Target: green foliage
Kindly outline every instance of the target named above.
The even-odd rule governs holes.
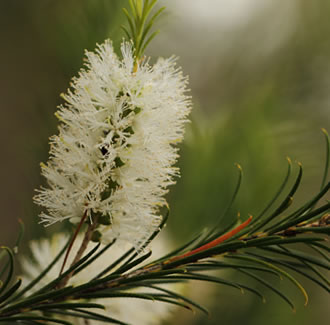
[[[141,59],[146,48],[151,41],[159,32],[158,30],[150,33],[155,21],[165,8],[165,7],[159,8],[153,15],[151,12],[158,0],[129,0],[129,4],[131,9],[131,13],[129,13],[127,9],[123,7],[123,11],[126,16],[129,25],[129,29],[122,25],[122,27],[128,39],[128,40],[132,40],[134,46],[136,61],[138,61]]]
[[[305,279],[310,280],[327,293],[329,292],[329,281],[323,273],[329,269],[329,249],[327,240],[329,232],[327,221],[329,205],[314,207],[328,193],[327,174],[324,174],[321,191],[317,193],[292,213],[287,210],[291,195],[285,194],[280,204],[275,204],[283,195],[286,187],[290,185],[291,165],[289,163],[288,172],[282,184],[268,205],[254,218],[252,223],[235,237],[216,248],[220,255],[216,258],[202,258],[196,262],[178,266],[167,264],[168,270],[156,271],[155,276],[146,279],[133,277],[132,287],[157,287],[159,283],[185,282],[191,279],[214,282],[243,291],[248,291],[265,301],[260,286],[271,290],[292,307],[292,298],[287,296],[268,276],[273,276],[277,280],[284,277],[278,269],[285,269],[287,273],[301,275]],[[108,27],[113,25],[119,15],[116,14],[119,1],[97,1],[101,6],[97,8],[96,1],[83,1],[78,6],[76,1],[58,1],[46,16],[34,5],[35,1],[29,2],[29,8],[37,13],[31,21],[35,21],[36,27],[50,48],[65,62],[66,74],[71,76],[80,66],[80,59],[83,48],[94,46],[95,40],[102,40],[107,37]],[[232,95],[236,101],[244,99],[244,92],[260,91],[260,87],[255,86],[256,81],[276,83],[275,77],[282,92],[273,94],[274,97],[289,101],[288,88],[299,99],[305,106],[312,103],[314,109],[315,101],[305,101],[307,95],[314,94],[312,87],[322,89],[318,83],[324,78],[314,71],[314,65],[310,64],[314,56],[324,58],[328,43],[321,38],[320,30],[329,30],[328,20],[324,19],[322,24],[308,23],[302,18],[301,33],[290,42],[291,46],[289,51],[282,51],[283,57],[272,57],[273,72],[271,81],[257,73],[249,73],[248,78],[242,77],[242,69],[234,69],[237,65],[236,56],[231,54],[234,64],[227,64],[231,76],[233,71],[239,71],[234,82],[227,84],[227,90],[233,84]],[[205,160],[197,167],[206,167],[212,171],[212,177],[229,173],[226,162],[220,160],[220,156],[210,154],[211,150],[224,153],[229,162],[236,161],[236,157],[231,157],[229,151],[233,151],[240,157],[247,143],[239,144],[238,133],[242,138],[249,137],[254,147],[248,149],[250,155],[257,156],[260,163],[253,166],[260,176],[260,168],[268,162],[269,174],[274,171],[273,152],[263,160],[259,154],[267,147],[275,148],[266,140],[256,142],[264,137],[264,130],[256,133],[239,127],[242,122],[251,125],[250,129],[254,128],[255,111],[250,111],[251,119],[247,120],[243,113],[235,114],[241,117],[227,127],[228,132],[219,132],[208,138],[197,138],[200,142],[194,149],[200,159],[200,147],[208,151]],[[174,257],[197,248],[226,233],[236,226],[241,221],[228,222],[234,216],[232,203],[223,209],[218,200],[229,202],[231,197],[218,198],[214,187],[222,186],[214,180],[210,189],[210,181],[205,173],[196,173],[196,168],[194,164],[195,182],[205,184],[208,191],[201,187],[200,192],[201,200],[187,207],[190,192],[178,189],[182,195],[188,194],[188,200],[176,195],[182,203],[181,211],[186,210],[188,217],[192,211],[204,222],[206,215],[215,216],[214,209],[209,208],[211,201],[218,203],[219,219],[223,216],[223,222],[216,220],[216,226],[199,234],[192,240],[153,263],[155,267]],[[121,324],[121,322],[90,311],[90,307],[97,309],[101,307],[92,303],[72,302],[65,302],[65,292],[55,288],[51,288],[63,302],[57,302],[56,296],[49,295],[50,301],[44,308],[42,299],[48,295],[41,297],[30,311],[26,311],[20,315],[2,316],[1,321],[4,322],[24,320],[26,324],[39,324],[52,321],[56,323],[56,319],[42,318],[38,311],[55,314],[59,317],[64,315]],[[10,279],[0,298],[2,310],[15,304],[27,293],[32,286],[40,280],[44,273],[28,286],[17,292],[20,288],[20,282],[10,275],[10,248],[0,252],[4,282]],[[132,248],[114,263],[103,270],[87,286],[92,286],[95,280],[113,281],[125,275],[113,274],[118,265],[129,274],[129,267],[139,264],[136,252]],[[260,208],[264,200],[263,191],[267,192],[271,185],[264,189],[256,187],[254,182],[257,172],[249,171],[246,175],[247,182],[252,188],[252,194],[259,194],[253,205],[240,201],[240,207],[247,205],[249,209]],[[240,277],[231,281],[215,277],[205,276],[202,271],[233,269]],[[102,254],[110,245],[102,249],[98,249],[86,260],[73,270],[77,273]],[[163,288],[159,292],[182,302],[186,306],[199,308],[197,304],[169,291],[164,293]],[[109,294],[103,290],[104,295],[115,296],[120,294],[128,299],[129,293],[111,289]],[[304,10],[312,15],[317,16],[318,10],[310,10],[310,1]],[[286,106],[280,102],[271,107],[285,110],[293,103]],[[209,89],[209,92],[217,92],[219,85],[225,82],[212,82],[217,89]],[[188,156],[186,166],[199,159]],[[320,41],[316,43],[307,35],[312,33]],[[302,169],[298,166],[299,172],[295,182],[300,182]],[[130,288],[130,281],[123,282],[124,288]],[[261,63],[258,68],[271,74]],[[301,87],[301,80],[307,83],[308,89]],[[144,296],[140,294],[140,298],[150,299],[150,293]],[[321,10],[320,14],[325,17],[328,10]],[[225,139],[225,143],[222,147],[219,139]],[[226,79],[228,74],[218,72]],[[137,11],[141,14],[141,1]],[[186,270],[194,275],[184,273],[182,270]],[[245,275],[248,286],[243,283]],[[224,189],[224,196],[230,191]],[[79,21],[84,21],[84,25],[79,25]],[[108,7],[104,11],[103,3]],[[249,284],[255,279],[255,285]],[[102,295],[102,290],[95,294]],[[317,8],[316,1],[312,6]],[[233,139],[227,138],[229,133]],[[66,251],[64,247],[60,255]],[[50,268],[57,262],[54,260]],[[110,26],[104,26],[106,21]],[[29,44],[30,48],[36,47]],[[239,55],[244,51],[239,50]],[[251,90],[251,85],[256,88]],[[129,36],[131,31],[127,29]],[[295,51],[298,55],[292,55]],[[242,165],[247,166],[246,161]],[[45,273],[50,269],[46,268]]]
[[[299,171],[291,188],[284,194],[291,172],[291,164],[289,160],[289,168],[283,182],[271,201],[258,216],[239,225],[231,224],[224,230],[217,227],[202,232],[191,241],[161,258],[147,264],[143,263],[151,254],[138,255],[134,249],[130,249],[117,260],[102,271],[90,281],[76,287],[70,286],[61,287],[60,283],[70,272],[76,274],[98,258],[116,242],[114,241],[100,250],[98,244],[76,263],[58,277],[36,292],[22,297],[34,285],[52,268],[60,256],[64,254],[68,243],[50,265],[46,267],[44,272],[11,299],[7,300],[20,288],[21,280],[16,281],[10,286],[12,280],[14,264],[14,255],[9,248],[4,247],[8,260],[3,269],[3,273],[7,273],[1,289],[0,322],[17,322],[24,321],[30,324],[37,324],[41,321],[63,324],[72,324],[61,319],[62,315],[72,316],[118,324],[125,324],[119,320],[101,314],[94,310],[104,309],[102,303],[94,304],[92,299],[136,298],[174,304],[190,310],[195,308],[207,314],[207,310],[198,303],[180,294],[159,286],[167,283],[193,281],[210,282],[238,289],[242,292],[247,291],[266,301],[264,295],[250,284],[235,280],[229,280],[216,276],[205,274],[206,271],[215,270],[232,269],[259,283],[277,295],[294,310],[295,306],[291,298],[273,283],[265,279],[267,274],[290,282],[302,293],[306,305],[308,301],[308,294],[302,283],[294,276],[293,271],[310,280],[329,293],[330,289],[330,282],[320,269],[330,270],[328,239],[330,232],[329,220],[330,202],[321,202],[329,191],[330,183],[322,182],[321,191],[290,214],[285,214],[300,184],[302,176],[302,168],[299,164]],[[240,171],[236,188],[225,213],[229,211],[236,197],[242,176]],[[167,214],[158,230],[140,248],[141,250],[156,236],[166,223]],[[154,292],[131,292],[137,288],[153,288]],[[317,252],[317,256],[305,251],[305,247]],[[324,175],[328,173],[328,157],[326,161]],[[324,132],[327,140],[327,152],[329,153],[328,133]],[[281,195],[283,199],[273,207]]]

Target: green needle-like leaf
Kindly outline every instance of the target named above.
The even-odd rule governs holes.
[[[42,271],[38,277],[37,277],[32,281],[16,295],[12,299],[7,302],[10,302],[14,300],[14,299],[17,300],[21,297],[27,292],[33,288],[44,276],[49,272],[65,252],[69,244],[71,239],[68,240],[68,241],[62,249],[48,266]]]
[[[266,213],[273,205],[282,193],[288,182],[291,174],[292,166],[291,159],[289,158],[287,158],[288,166],[287,173],[283,181],[272,200],[271,200],[265,208],[252,222],[252,224],[256,222],[259,219],[263,217]]]
[[[227,255],[227,257],[232,258],[238,258],[242,260],[245,260],[256,263],[261,264],[274,270],[285,277],[289,280],[300,290],[303,295],[305,299],[305,305],[309,304],[308,303],[308,296],[306,291],[302,285],[292,276],[288,273],[282,269],[274,265],[263,260],[247,256],[239,255]]]
[[[50,312],[62,315],[85,319],[88,320],[95,320],[110,324],[126,325],[130,325],[132,324],[125,323],[118,320],[105,315],[92,312],[88,310],[78,309],[78,308],[73,311],[54,310],[50,311]]]
[[[165,7],[162,7],[154,14],[147,24],[144,29],[144,31],[141,38],[141,43],[143,43],[144,42],[146,37],[153,25],[154,25],[155,21],[165,9]]]
[[[0,294],[5,291],[6,288],[10,282],[12,278],[14,270],[14,255],[11,249],[7,247],[3,246],[0,248],[3,249],[7,254],[9,259],[8,262],[8,269],[7,276],[3,283],[3,284],[0,288]],[[6,265],[5,267],[5,271],[7,269]]]
[[[283,266],[296,272],[304,276],[304,277],[309,279],[317,284],[328,292],[330,292],[330,288],[328,287],[317,279],[313,277],[309,274],[303,271],[301,266],[296,266],[292,263],[288,261],[281,261],[273,258],[261,256],[256,254],[250,254],[252,255],[270,262],[274,264],[277,264]]]
[[[153,240],[160,232],[166,224],[167,221],[169,216],[169,210],[167,210],[159,226],[145,242],[139,247],[139,251],[143,251]],[[124,267],[132,261],[133,261],[136,256],[138,256],[138,252],[136,250],[132,249],[131,252],[133,253],[131,257],[121,266]]]
[[[245,270],[239,269],[240,272],[252,278],[261,283],[265,286],[267,287],[279,296],[286,302],[288,303],[294,312],[295,312],[295,307],[294,305],[289,298],[276,288],[268,282],[264,280],[252,273]]]
[[[156,264],[163,261],[167,260],[189,249],[193,249],[199,246],[203,243],[205,235],[208,235],[202,232],[198,234],[189,241],[181,246],[175,249],[169,253],[153,262],[150,265]]]
[[[19,311],[24,308],[28,308],[36,304],[38,304],[45,301],[49,301],[59,297],[64,296],[73,288],[71,287],[67,287],[60,289],[51,291],[22,299],[18,301],[3,309],[1,313],[6,314],[10,312]]]
[[[14,248],[14,252],[17,253],[18,248],[21,242],[24,235],[25,229],[25,227],[23,221],[20,219],[18,220],[19,224],[19,231]]]
[[[306,262],[303,263],[314,272],[321,280],[325,282],[328,288],[330,288],[330,281],[315,267],[313,265]]]
[[[328,252],[329,254],[330,252],[330,247],[328,247],[320,243],[313,243],[312,247],[313,245],[315,248],[315,246],[320,248]],[[328,259],[327,259],[328,261],[330,260]]]
[[[275,253],[282,255],[284,255],[295,258],[303,260],[306,262],[313,263],[311,264],[317,265],[329,271],[330,267],[330,263],[327,262],[315,256],[312,256],[303,252],[296,250],[285,250],[275,247],[271,246],[273,247],[259,247],[263,250]]]
[[[278,216],[290,206],[292,202],[294,194],[295,194],[298,188],[301,181],[303,170],[302,171],[302,167],[299,163],[299,172],[295,182],[289,193],[276,210],[268,217],[256,223],[252,229],[250,231],[256,232],[262,228],[276,217]]]
[[[149,251],[149,252],[139,258],[128,264],[127,264],[120,268],[115,272],[112,274],[122,274],[131,269],[140,264],[147,259],[152,255],[152,251]]]
[[[311,211],[311,207],[312,207],[329,191],[330,187],[330,181],[315,197],[300,208],[284,219],[273,225],[264,231],[272,234],[298,224],[304,221],[308,220],[309,222],[313,220],[314,217],[319,218],[319,214],[326,211],[330,208],[330,203],[328,206],[327,204],[314,211]],[[309,210],[312,212],[304,213]]]
[[[323,258],[329,262],[330,262],[330,259],[329,255],[325,254],[316,244],[315,242],[314,244],[310,245],[307,246],[311,248],[314,250],[323,257]]]
[[[330,141],[329,136],[326,130],[324,129],[322,129],[322,131],[324,134],[326,142],[326,159],[324,171],[323,178],[321,184],[321,190],[325,185],[326,183],[329,170],[330,158]]]
[[[209,314],[208,310],[203,307],[190,299],[187,298],[182,295],[179,294],[167,289],[153,285],[149,285],[151,286],[146,286],[166,293],[173,297],[175,299],[181,300],[189,304],[190,304],[200,310],[207,315],[209,315]]]
[[[128,40],[129,38],[130,40],[130,34],[126,27],[123,25],[121,25],[121,28],[124,32]]]
[[[108,273],[116,267],[121,263],[129,256],[135,252],[135,250],[136,249],[132,248],[130,249],[116,260],[102,271],[93,278],[92,281],[93,281],[100,278]]]
[[[292,166],[291,159],[287,158],[288,163],[288,167],[286,175],[283,181],[272,200],[271,200],[260,214],[254,218],[253,219],[251,223],[241,232],[239,236],[243,236],[250,233],[255,232],[256,226],[259,226],[261,222],[262,217],[267,213],[283,192],[289,180],[291,174]]]
[[[129,25],[130,33],[127,28],[123,28],[128,40],[133,42],[135,54],[135,65],[134,69],[137,69],[138,64],[139,60],[143,57],[143,53],[150,42],[158,33],[158,31],[153,32],[149,35],[150,31],[156,20],[164,10],[165,8],[163,7],[157,10],[153,15],[151,14],[158,0],[129,0],[130,12],[127,9],[123,8],[123,11],[127,19]]]
[[[85,262],[96,252],[100,245],[101,244],[97,244],[94,248],[90,250],[87,254],[76,263],[70,267],[67,271],[63,272],[62,274],[45,286],[36,292],[34,295],[38,295],[41,293],[46,292],[49,290],[53,289],[58,284],[68,275]]]
[[[67,309],[86,308],[92,308],[103,309],[104,311],[105,307],[103,305],[94,303],[67,303],[63,302],[65,303],[52,303],[40,305],[38,305],[32,308],[34,310],[41,310],[56,309],[60,309],[62,310]]]
[[[219,229],[221,224],[222,219],[228,214],[232,207],[238,194],[239,190],[241,186],[243,173],[241,166],[238,164],[236,164],[239,173],[237,182],[235,188],[234,192],[227,206],[222,214],[221,214],[217,223],[209,232],[209,233],[206,237],[206,241],[211,241],[216,238],[220,236],[224,233],[228,231],[232,228],[234,227],[237,222],[236,221],[229,227],[231,228],[227,227],[223,231],[223,232],[219,233]]]
[[[58,324],[68,325],[72,325],[73,324],[67,321],[54,318],[39,316],[41,315],[26,315],[28,316],[23,315],[19,316],[15,316],[0,318],[0,322],[11,322],[28,320],[45,321]]]
[[[240,269],[244,269],[263,272],[269,273],[278,276],[276,277],[280,277],[281,276],[277,272],[272,269],[257,266],[244,264],[233,264],[221,262],[214,261],[213,263],[200,263],[192,264],[187,266],[187,270],[196,272],[197,271],[201,271],[212,270],[217,269],[230,268],[234,270]]]
[[[175,276],[175,275],[170,276],[170,279],[178,279],[193,280],[197,280],[202,281],[211,282],[228,286],[238,289],[239,289],[242,294],[244,294],[244,290],[246,290],[256,295],[264,302],[265,302],[265,298],[260,292],[253,288],[252,288],[240,283],[237,283],[219,278],[220,277],[214,277],[206,275],[202,275],[197,273],[190,273],[188,274],[179,275]]]
[[[202,281],[211,282],[228,286],[238,289],[243,293],[241,285],[237,283],[230,281],[217,277],[208,275],[200,274],[201,273],[186,272],[185,274],[176,276],[171,276],[171,278],[175,278],[191,280],[197,280]]]
[[[140,52],[138,57],[141,57],[142,55],[145,51],[147,47],[150,43],[155,37],[156,36],[159,34],[160,30],[157,30],[153,32],[147,39],[144,44],[142,48],[139,52]]]
[[[146,273],[138,274],[129,278],[125,278],[120,281],[121,284],[132,283],[137,283],[137,285],[138,285],[140,281],[145,280],[158,278],[156,279],[162,279],[166,276],[170,275],[177,274],[185,273],[187,271],[185,269],[181,269],[177,268],[177,269],[164,270],[155,272]]]
[[[114,244],[115,244],[116,240],[115,238],[114,240],[101,249],[101,250],[89,259],[83,264],[80,267],[76,268],[73,274],[74,275],[75,275],[92,263],[103,254]]]
[[[175,300],[168,299],[166,298],[171,298],[170,296],[166,295],[159,295],[152,293],[143,293],[127,292],[119,291],[121,292],[115,291],[117,292],[102,292],[91,294],[84,295],[85,298],[89,299],[110,298],[135,298],[154,301],[158,301],[165,302],[183,307],[187,309],[192,310],[189,306],[183,303],[181,303]]]
[[[20,279],[18,279],[17,282],[0,297],[0,304],[7,300],[10,297],[18,290],[22,282],[22,280]]]
[[[123,11],[128,21],[131,31],[132,38],[133,37],[135,37],[136,32],[134,27],[134,23],[131,18],[127,10],[128,9],[123,8]],[[129,38],[130,36],[130,35],[128,31],[127,32]],[[126,27],[125,29],[127,30]]]

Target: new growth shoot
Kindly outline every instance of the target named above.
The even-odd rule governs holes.
[[[123,7],[123,11],[128,19],[129,28],[122,26],[122,27],[127,37],[127,39],[133,42],[135,60],[134,69],[135,73],[138,66],[138,62],[143,58],[144,51],[148,45],[152,40],[159,32],[159,30],[152,32],[150,32],[156,20],[166,7],[162,7],[153,14],[151,14],[152,10],[156,4],[158,0],[129,0],[131,12],[129,13],[127,9]]]

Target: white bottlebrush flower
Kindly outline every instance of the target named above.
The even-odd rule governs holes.
[[[87,52],[86,68],[81,70],[78,77],[73,79],[71,87],[64,96],[66,104],[60,107],[56,115],[60,121],[59,134],[50,138],[50,157],[47,164],[42,164],[42,173],[48,182],[48,187],[40,189],[34,198],[35,202],[49,210],[41,213],[41,222],[47,225],[68,219],[76,224],[86,212],[88,217],[101,216],[108,224],[100,227],[105,242],[116,238],[128,241],[136,247],[150,235],[160,223],[159,208],[167,204],[164,198],[168,186],[174,183],[174,177],[178,175],[178,169],[173,166],[179,156],[175,144],[183,140],[184,126],[191,108],[190,99],[186,94],[187,79],[175,65],[175,58],[160,59],[152,66],[146,60],[134,69],[134,60],[130,43],[122,43],[122,61],[117,57],[109,40],[103,44],[98,46],[95,53]]]
[[[103,311],[99,309],[94,311],[127,323],[137,325],[155,325],[170,317],[172,313],[176,310],[176,306],[162,302],[153,301],[131,298],[110,298],[106,299],[96,299],[91,302],[104,305],[106,309]],[[54,259],[64,244],[68,239],[65,235],[60,233],[52,236],[50,239],[45,239],[37,241],[31,241],[30,246],[33,258],[23,257],[20,262],[23,274],[22,278],[24,286],[39,275]],[[68,285],[80,285],[89,281],[129,249],[128,243],[125,247],[116,244],[111,247],[100,257],[83,270],[70,279]],[[63,256],[46,275],[43,279],[34,286],[28,293],[33,293],[56,278],[57,278],[63,261]],[[168,238],[164,236],[160,236],[151,243],[151,247],[153,252],[153,256],[161,256],[167,252],[170,244]],[[66,319],[76,325],[86,325],[84,319],[71,317]],[[68,263],[72,259],[79,247],[78,242],[82,241],[82,236],[79,236],[73,248]],[[176,291],[183,289],[182,284],[169,284],[165,288]],[[92,325],[100,325],[104,322],[92,321]],[[148,289],[144,288],[140,290],[148,293]],[[139,291],[135,288],[135,292]]]

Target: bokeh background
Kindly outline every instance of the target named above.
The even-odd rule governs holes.
[[[168,195],[172,213],[167,229],[178,244],[202,229],[217,222],[232,194],[237,178],[236,162],[243,166],[244,174],[242,188],[233,209],[245,217],[248,213],[257,214],[272,197],[285,174],[287,166],[286,157],[303,163],[305,173],[297,204],[313,194],[319,187],[325,155],[322,127],[330,130],[330,2],[323,0],[292,0],[288,1],[268,0],[159,0],[160,5],[167,5],[167,10],[158,23],[161,32],[146,52],[153,57],[177,55],[185,73],[189,75],[194,108],[184,143],[181,147],[181,177]],[[66,91],[70,80],[82,66],[84,49],[93,50],[96,43],[110,37],[117,48],[123,36],[120,26],[125,21],[121,9],[128,2],[121,0],[0,0],[0,99],[0,181],[1,222],[0,231],[0,244],[10,245],[14,243],[18,227],[18,218],[23,219],[26,226],[26,239],[47,235],[57,230],[56,226],[46,229],[38,225],[38,210],[31,201],[35,189],[41,184],[39,162],[48,160],[48,138],[56,132],[55,109],[61,102],[59,94]],[[293,313],[284,303],[265,290],[268,302],[264,305],[253,297],[215,286],[195,286],[191,294],[211,309],[211,318],[181,310],[167,324],[269,324],[319,324],[330,318],[329,299],[325,292],[307,283],[311,298],[308,307],[303,307],[303,299],[288,284],[280,284],[297,303],[297,314]]]

